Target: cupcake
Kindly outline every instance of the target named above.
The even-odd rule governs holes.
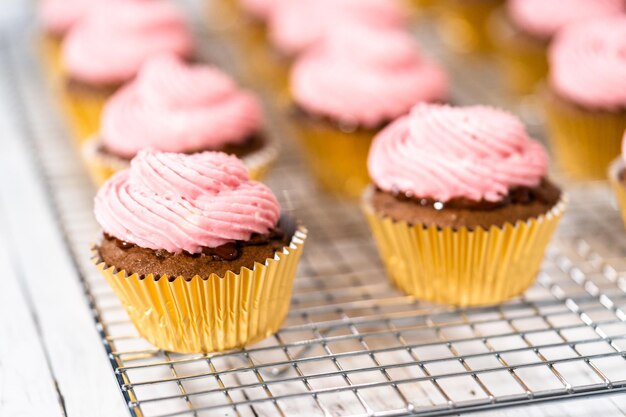
[[[192,51],[192,40],[184,18],[177,8],[166,2],[149,0],[125,0],[96,6],[73,27],[64,40],[62,46],[62,54],[65,76],[63,91],[63,97],[69,120],[75,132],[75,136],[81,141],[97,132],[102,107],[107,98],[123,84],[133,78],[141,66],[148,58],[161,53],[169,53],[188,58]]]
[[[619,152],[621,139],[626,126],[626,15],[621,15],[590,20],[570,25],[557,35],[549,50],[550,73],[544,99],[550,138],[555,155],[562,168],[573,177],[583,179],[605,178],[608,165]]]
[[[415,102],[445,102],[448,92],[448,84],[446,75],[442,68],[423,57],[409,34],[399,30],[381,30],[355,25],[345,25],[342,30],[337,30],[321,44],[298,58],[292,69],[290,81],[294,104],[294,114],[293,121],[308,151],[314,171],[322,186],[330,191],[357,198],[369,181],[366,166],[367,153],[372,139],[377,132],[390,121],[408,112]]]
[[[568,24],[585,19],[619,14],[624,12],[626,3],[622,0],[508,0],[506,7],[494,14],[491,24],[492,36],[493,41],[497,48],[501,62],[511,89],[519,94],[527,94],[532,93],[536,84],[545,77],[548,71],[547,56],[547,48],[550,41],[559,30]]]
[[[284,96],[288,96],[288,88],[289,66],[296,57],[320,42],[332,32],[338,29],[342,30],[345,25],[356,23],[373,28],[395,29],[404,28],[408,21],[408,13],[397,0],[301,0],[295,1],[283,0],[270,15],[268,22],[268,38],[273,51],[272,58],[274,66],[278,69],[273,75],[274,84],[278,87],[278,91],[282,91]]]
[[[438,29],[443,39],[449,47],[459,52],[483,52],[487,51],[491,48],[491,44],[489,36],[488,23],[491,13],[495,10],[502,4],[503,0],[438,0],[434,6],[437,14]]]
[[[279,204],[270,190],[262,184],[249,179],[247,169],[236,157],[217,152],[204,152],[191,155],[142,151],[133,159],[130,169],[119,172],[102,186],[95,198],[95,215],[104,232],[101,241],[95,248],[94,262],[121,301],[139,333],[158,348],[181,353],[206,353],[239,347],[259,341],[278,330],[287,313],[295,271],[306,236],[306,230],[281,214]]]
[[[565,200],[560,190],[547,178],[548,158],[542,145],[529,137],[520,121],[504,111],[482,106],[465,107],[419,104],[409,114],[398,119],[378,134],[373,143],[368,159],[368,166],[373,184],[365,193],[363,202],[365,211],[390,279],[403,291],[422,300],[463,306],[491,304],[501,302],[521,293],[533,283],[544,255],[544,251],[564,210]]]
[[[221,151],[241,157],[248,167],[253,178],[259,178],[277,156],[277,146],[263,134],[261,106],[254,95],[240,89],[230,77],[221,71],[208,65],[188,64],[173,55],[161,55],[150,59],[144,65],[135,79],[118,90],[107,102],[103,110],[100,133],[89,139],[84,146],[83,153],[96,183],[100,184],[117,171],[128,168],[130,160],[142,149],[151,149],[164,152],[193,153],[205,151]]]
[[[611,165],[608,173],[611,186],[617,198],[617,200],[621,209],[621,214],[626,225],[626,163],[625,165],[626,157],[626,133],[625,131],[622,142],[622,150],[621,154]]]

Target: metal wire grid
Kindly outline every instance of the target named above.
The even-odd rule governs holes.
[[[0,68],[13,87],[16,115],[22,123],[25,136],[31,140],[69,248],[74,254],[96,322],[130,412],[136,416],[293,416],[397,416],[402,415],[441,416],[517,405],[626,391],[626,257],[626,236],[606,185],[596,184],[569,187],[572,203],[535,286],[520,298],[497,307],[460,310],[416,301],[389,286],[362,216],[354,204],[338,201],[317,191],[302,164],[296,145],[285,140],[283,154],[268,181],[287,207],[308,225],[310,236],[295,285],[291,311],[282,329],[273,337],[247,349],[210,355],[183,355],[159,351],[139,337],[109,287],[89,262],[89,245],[99,233],[91,214],[93,189],[57,117],[50,97],[41,97],[46,86],[36,68],[32,48],[21,38],[4,40]]]

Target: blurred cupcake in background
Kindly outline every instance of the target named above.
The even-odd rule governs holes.
[[[437,14],[438,29],[443,39],[449,47],[458,52],[484,52],[491,49],[491,43],[488,28],[488,23],[491,13],[499,7],[503,2],[503,0],[437,0],[434,6]]]
[[[240,59],[243,64],[240,69],[245,83],[273,90],[284,89],[284,81],[280,75],[285,71],[282,67],[284,63],[276,60],[267,41],[267,24],[272,14],[285,0],[232,0],[231,2],[225,1],[211,1],[212,7],[225,7],[229,2],[236,11],[236,23],[228,30],[222,31],[222,35],[235,45],[240,53]]]
[[[373,28],[388,29],[405,28],[408,22],[409,12],[396,0],[301,0],[295,1],[283,0],[276,9],[272,12],[268,21],[268,36],[273,52],[272,58],[276,64],[277,72],[272,76],[287,97],[289,66],[295,58],[320,42],[336,30],[342,30],[343,26],[357,24]]]
[[[193,42],[184,17],[178,9],[169,3],[157,0],[125,0],[99,5],[95,7],[75,25],[65,38],[62,45],[62,56],[65,76],[63,92],[63,101],[76,137],[80,142],[97,132],[101,110],[107,98],[123,84],[134,77],[143,63],[149,58],[160,53],[169,53],[184,57],[191,57]]]
[[[373,184],[365,193],[363,203],[365,212],[390,279],[403,291],[422,300],[465,306],[499,303],[521,293],[533,283],[544,256],[544,251],[565,208],[565,200],[560,189],[548,180],[548,156],[542,145],[529,137],[519,119],[501,110],[483,106],[461,107],[419,104],[407,115],[396,120],[376,136],[369,154],[368,165]]]
[[[622,147],[620,156],[611,164],[608,173],[609,180],[612,188],[616,196],[624,223],[626,224],[626,131],[624,134],[622,141]]]
[[[620,151],[621,138],[626,127],[626,15],[595,19],[573,24],[559,32],[549,50],[549,73],[547,90],[544,95],[545,107],[548,120],[549,136],[557,160],[567,173],[578,179],[594,179],[605,178],[608,165]]]
[[[159,348],[180,353],[206,353],[241,347],[259,341],[277,331],[287,314],[296,270],[306,237],[306,229],[281,212],[281,207],[271,190],[263,184],[251,180],[245,167],[236,157],[217,152],[202,152],[191,155],[142,151],[133,160],[130,168],[115,175],[100,188],[95,199],[94,214],[103,231],[102,239],[95,248],[93,261],[119,298],[140,335]]]
[[[46,72],[50,75],[50,79],[54,82],[58,81],[61,76],[61,44],[64,37],[75,24],[91,9],[101,0],[41,0],[39,4],[38,15],[43,32],[41,46],[43,62]]]
[[[207,19],[207,24],[210,31],[226,37],[237,42],[250,42],[255,41],[256,43],[265,44],[265,24],[271,13],[283,0],[221,0],[219,1],[204,1],[208,8]]]
[[[83,153],[96,184],[100,184],[116,172],[128,168],[130,160],[141,150],[148,149],[167,152],[194,153],[205,151],[220,151],[240,157],[248,167],[252,178],[258,178],[263,174],[277,155],[277,146],[263,134],[261,106],[251,93],[241,90],[228,75],[211,66],[195,64],[191,65],[172,55],[163,55],[151,59],[143,66],[136,79],[120,89],[107,101],[103,112],[100,132],[85,143]]]
[[[274,48],[282,55],[286,57],[294,57],[303,52],[323,39],[328,32],[347,22],[356,22],[372,28],[403,28],[408,22],[408,13],[396,0],[304,0],[294,1],[286,0],[271,14],[269,32],[270,40]]]
[[[317,46],[309,50],[296,60],[291,72],[290,81],[295,113],[293,120],[306,147],[315,173],[321,184],[326,190],[357,198],[369,181],[366,166],[367,153],[373,136],[390,121],[408,112],[415,102],[442,102],[448,99],[448,79],[442,68],[421,55],[417,46],[409,34],[401,30],[382,30],[360,25],[344,25]]]
[[[492,38],[495,45],[509,85],[512,90],[519,94],[527,94],[532,93],[536,84],[546,76],[548,71],[547,54],[548,44],[560,29],[571,23],[586,19],[620,14],[624,12],[626,4],[623,0],[508,0],[506,6],[495,12],[490,23]]]

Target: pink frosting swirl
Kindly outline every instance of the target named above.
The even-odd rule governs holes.
[[[464,198],[477,201],[499,201],[507,194],[509,189],[516,186],[536,187],[547,174],[548,158],[543,146],[529,137],[520,121],[512,115],[504,111],[484,106],[456,107],[441,105],[417,104],[409,114],[397,120],[382,131],[374,140],[368,159],[368,167],[371,178],[378,187],[389,192],[402,192],[415,197],[432,198],[442,202],[455,198]]]
[[[141,151],[131,163],[131,168],[117,173],[102,186],[95,198],[95,217],[105,232],[121,240],[146,248],[157,250],[162,249],[172,253],[199,253],[203,247],[213,248],[237,240],[249,240],[253,233],[265,234],[275,227],[280,217],[280,207],[273,193],[263,184],[250,180],[245,166],[236,157],[217,152],[206,152],[190,155]]]
[[[558,95],[582,106],[594,109],[613,110],[626,108],[626,16],[622,15],[595,19],[570,25],[558,34],[550,48],[549,55],[550,70],[549,81],[552,88]]]
[[[280,52],[288,56],[293,56],[322,40],[325,35],[336,28],[343,26],[345,22],[356,21],[368,26],[377,27],[396,28],[403,27],[407,21],[407,13],[396,0],[283,0],[271,15],[268,23],[270,41]]]
[[[242,9],[247,13],[253,17],[258,19],[262,21],[266,21],[274,11],[279,7],[281,0],[239,0],[239,4]]]
[[[227,145],[242,143],[261,128],[261,112],[259,103],[252,94],[241,90],[228,75],[211,66],[187,64],[175,56],[163,55],[151,59],[142,67],[136,79],[118,90],[106,104],[102,117],[102,140],[107,149],[117,155],[131,159],[140,149],[152,149],[169,152],[189,152],[220,149]]]
[[[126,0],[115,2],[107,2],[96,6],[72,28],[66,37],[62,46],[63,60],[70,77],[87,84],[98,85],[120,84],[134,77],[141,66],[148,58],[160,53],[170,53],[182,56],[189,56],[192,51],[193,42],[184,17],[172,4],[158,0]]]
[[[555,35],[559,29],[570,23],[585,19],[618,14],[625,11],[625,0],[507,0],[507,11],[510,18],[515,25],[524,32],[543,39],[548,39]]]
[[[445,72],[437,65],[423,58],[409,34],[401,30],[373,29],[360,25],[345,25],[342,30],[337,30],[321,44],[301,56],[293,66],[290,81],[294,101],[308,112],[328,117],[332,119],[365,127],[374,127],[408,112],[417,101],[444,101],[448,93],[448,81]]]

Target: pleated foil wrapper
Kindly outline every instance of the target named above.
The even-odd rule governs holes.
[[[478,1],[458,0],[437,0],[433,6],[437,14],[437,24],[440,35],[446,44],[450,47],[459,52],[481,52],[490,51],[492,48],[491,40],[488,31],[488,22],[492,12],[505,2],[502,0],[482,0]]]
[[[545,89],[542,93],[547,117],[550,142],[558,163],[568,174],[577,179],[605,179],[607,170],[616,155],[620,154],[622,138],[626,129],[626,108],[614,112],[598,110],[587,110],[566,102]]]
[[[62,109],[76,144],[80,147],[92,136],[99,131],[101,114],[106,102],[111,95],[111,92],[97,91],[76,91],[63,84],[60,89],[60,100]]]
[[[503,6],[491,15],[489,22],[489,31],[496,54],[497,59],[503,71],[508,88],[515,93],[521,95],[533,94],[538,84],[546,77],[548,72],[547,51],[547,44],[531,38],[515,29],[507,17]]]
[[[321,187],[334,194],[355,199],[359,198],[370,181],[367,169],[367,160],[368,152],[376,131],[361,129],[343,131],[338,127],[325,120],[306,119],[307,115],[294,118],[294,124],[298,131],[298,136],[306,150],[306,156],[310,163],[314,176]]]
[[[620,179],[620,174],[626,169],[626,165],[621,156],[613,161],[608,170],[608,176],[611,187],[616,197],[622,218],[626,226],[626,186]]]
[[[115,292],[140,335],[158,348],[178,353],[211,353],[242,347],[259,341],[270,336],[278,330],[286,317],[289,307],[294,278],[307,234],[305,227],[285,226],[291,220],[283,218],[281,226],[294,232],[290,244],[263,263],[256,263],[253,269],[243,268],[238,272],[230,271],[222,278],[213,273],[208,277],[195,276],[189,280],[179,277],[149,275],[142,277],[136,274],[129,275],[125,272],[103,262],[95,253],[93,262]]]
[[[39,44],[39,53],[43,69],[45,73],[47,80],[54,89],[59,88],[63,74],[63,67],[61,53],[61,39],[52,35],[44,35],[41,36]]]
[[[563,197],[553,208],[544,215],[500,227],[493,226],[488,230],[480,228],[470,230],[463,228],[458,230],[422,225],[412,225],[377,214],[370,202],[372,189],[368,189],[363,199],[363,209],[376,241],[381,257],[391,281],[404,292],[421,300],[458,306],[476,306],[500,303],[523,292],[533,284],[543,259],[545,250],[566,207],[567,198]]]
[[[93,181],[96,186],[100,186],[107,180],[116,173],[130,167],[130,161],[101,151],[101,141],[96,134],[85,141],[81,150],[82,157]],[[279,146],[276,141],[268,139],[264,147],[240,158],[249,170],[250,178],[254,180],[261,180],[267,173],[272,165],[277,159],[279,152]]]

